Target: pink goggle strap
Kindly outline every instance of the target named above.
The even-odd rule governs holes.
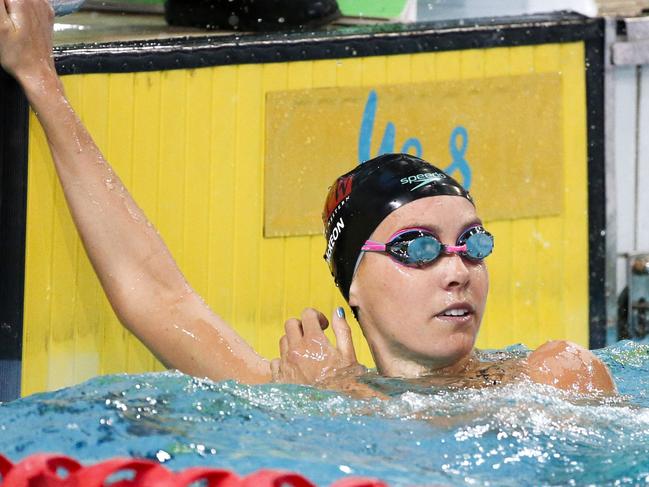
[[[384,244],[370,240],[367,240],[360,250],[367,251],[371,251],[386,252],[386,244]],[[420,231],[430,233],[428,229],[417,227],[412,227],[399,230],[391,235],[388,239],[388,243],[392,241],[399,236],[407,232],[414,231]]]
[[[365,243],[361,248],[361,250],[366,251],[374,251],[383,252],[386,250],[386,246],[387,245],[376,242],[368,240]]]
[[[447,253],[447,254],[451,253],[455,253],[456,254],[466,252],[467,246],[466,248],[466,244],[459,246],[443,246],[443,252]]]

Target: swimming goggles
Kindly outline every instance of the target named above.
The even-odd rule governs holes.
[[[494,247],[494,237],[480,225],[475,225],[464,231],[457,240],[456,245],[443,245],[438,238],[427,229],[419,228],[409,228],[401,230],[392,235],[387,243],[383,244],[369,240],[360,249],[367,252],[379,252],[387,254],[397,261],[408,266],[419,267],[432,263],[442,254],[456,254],[474,261],[479,261],[490,255]]]

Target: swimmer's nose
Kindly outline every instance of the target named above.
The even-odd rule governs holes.
[[[442,285],[445,289],[460,288],[466,286],[470,278],[470,273],[465,261],[461,256],[456,253],[452,253],[441,256]]]

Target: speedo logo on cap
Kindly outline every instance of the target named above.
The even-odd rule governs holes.
[[[417,189],[430,183],[446,179],[447,176],[445,174],[438,172],[433,172],[429,173],[422,173],[406,177],[401,179],[400,181],[402,185],[412,184],[416,184],[416,186],[412,187],[410,191],[413,191]]]

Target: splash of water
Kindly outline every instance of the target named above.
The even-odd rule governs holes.
[[[446,485],[519,485],[522,481],[536,485],[643,483],[649,479],[649,345],[624,342],[597,352],[613,371],[621,395],[600,398],[559,391],[548,386],[519,382],[487,388],[433,387],[371,376],[366,380],[390,394],[390,400],[358,401],[334,392],[293,385],[244,386],[235,382],[214,383],[174,372],[99,377],[77,386],[0,405],[0,450],[15,461],[38,451],[59,451],[90,463],[122,454],[157,459],[175,470],[197,465],[226,467],[243,474],[265,467],[297,470],[323,486],[348,474],[380,477],[395,486],[440,483]],[[525,349],[516,348],[490,353],[490,358],[519,356]]]

